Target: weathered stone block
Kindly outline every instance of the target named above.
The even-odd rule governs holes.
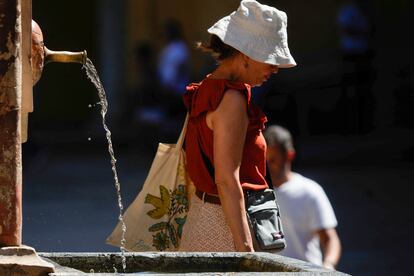
[[[41,259],[38,255],[33,248],[26,246],[14,247],[4,247],[0,248],[0,275],[5,276],[46,276],[50,273],[54,273],[54,268],[53,264],[47,262]]]

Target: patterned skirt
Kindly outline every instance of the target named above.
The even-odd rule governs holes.
[[[184,224],[181,242],[179,251],[194,252],[232,252],[236,251],[235,248],[232,235],[229,227],[225,219],[221,205],[205,202],[195,195],[191,196],[190,210],[187,216],[186,223]]]

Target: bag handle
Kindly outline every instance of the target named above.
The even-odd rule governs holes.
[[[176,144],[176,150],[179,151],[182,149],[185,138],[187,127],[189,119],[189,113],[187,113],[186,116],[183,126],[182,130]]]

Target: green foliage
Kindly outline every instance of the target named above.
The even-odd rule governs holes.
[[[169,240],[168,235],[164,232],[159,232],[154,235],[153,236],[153,246],[158,249],[157,250],[163,251],[168,248],[169,248]]]
[[[154,225],[150,226],[148,230],[151,232],[161,231],[167,228],[168,224],[167,222],[159,222],[161,223],[152,224]]]
[[[181,239],[182,234],[182,230],[187,217],[188,216],[183,216],[185,217],[178,217],[174,219],[177,225],[178,225],[177,232],[179,238]]]
[[[156,232],[152,235],[153,239],[153,245],[158,251],[163,251],[172,247],[178,248],[180,239],[182,234],[182,230],[186,220],[186,214],[189,209],[189,204],[185,185],[180,184],[177,188],[170,192],[165,186],[160,185],[160,197],[149,194],[148,193],[145,199],[145,203],[152,204],[155,208],[147,212],[150,217],[157,220],[164,218],[164,221],[158,222],[152,225],[147,229],[151,232]]]

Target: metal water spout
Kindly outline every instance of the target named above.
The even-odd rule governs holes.
[[[54,51],[47,48],[44,44],[42,31],[39,25],[32,19],[32,62],[33,86],[40,79],[43,69],[44,65],[52,62],[67,63],[77,63],[85,65],[87,60],[87,54],[86,50],[80,52],[62,51]]]
[[[87,57],[87,53],[86,50],[79,52],[59,51],[55,51],[49,50],[46,46],[44,47],[45,51],[45,64],[52,62],[71,63],[75,63],[86,64]]]
[[[29,80],[23,81],[27,84],[22,88],[21,107],[21,142],[23,143],[27,141],[28,133],[27,134],[28,124],[28,114],[34,111],[32,88],[40,79],[43,71],[44,65],[51,62],[72,63],[77,63],[85,65],[87,60],[87,54],[86,50],[80,52],[60,51],[53,51],[47,48],[44,44],[44,40],[42,31],[39,25],[34,20],[30,19],[29,24],[31,24],[29,31],[31,35],[31,50],[30,48],[25,52],[29,52],[30,60],[25,63],[24,59],[22,60],[23,64],[23,70],[25,70],[24,77],[29,76]]]

